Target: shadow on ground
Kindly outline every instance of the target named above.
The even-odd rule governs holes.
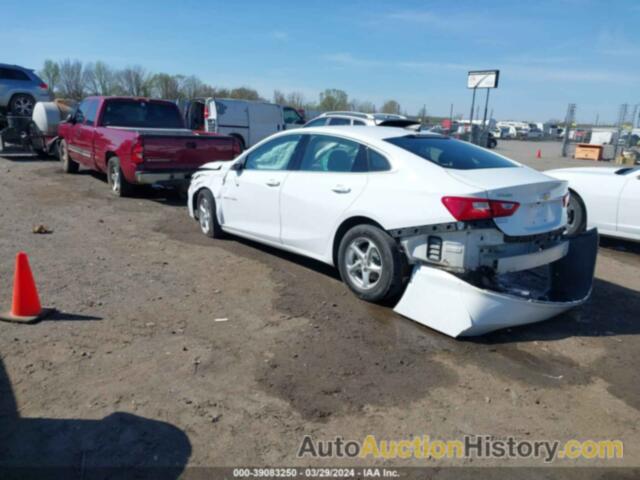
[[[129,478],[174,479],[179,478],[191,454],[191,445],[186,433],[170,424],[122,412],[115,412],[100,420],[37,418],[24,418],[19,415],[9,378],[2,362],[0,362],[0,479],[51,478]]]

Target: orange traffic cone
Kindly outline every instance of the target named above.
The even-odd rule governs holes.
[[[27,255],[23,252],[19,252],[16,257],[16,265],[15,270],[12,308],[10,312],[0,313],[0,320],[15,322],[28,323],[36,321],[51,313],[52,309],[43,309],[41,306],[36,286],[29,264]]]
[[[541,149],[537,149],[536,156],[536,158],[540,158],[542,157],[541,153]]]

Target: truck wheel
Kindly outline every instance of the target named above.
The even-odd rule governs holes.
[[[224,238],[224,233],[218,220],[216,212],[216,205],[212,194],[208,189],[204,189],[199,192],[197,199],[197,217],[202,232],[207,236],[211,238]]]
[[[389,302],[398,299],[405,285],[405,278],[408,271],[408,260],[392,237],[376,226],[364,224],[353,227],[345,234],[340,243],[338,255],[338,267],[342,279],[359,298],[372,302]]]
[[[566,235],[570,236],[582,233],[586,231],[587,217],[586,209],[582,200],[575,192],[570,191],[570,195],[569,204],[567,208],[567,222]]]
[[[68,173],[77,173],[79,169],[79,164],[70,158],[67,144],[65,140],[60,140],[59,145],[59,156],[61,163],[63,172]]]
[[[107,171],[107,180],[113,194],[119,197],[129,197],[133,195],[135,189],[133,184],[129,183],[124,176],[120,166],[120,162],[118,157],[113,156],[109,159]]]
[[[9,105],[9,109],[14,115],[25,116],[31,116],[35,105],[34,97],[26,94],[18,94],[13,96],[11,100]]]

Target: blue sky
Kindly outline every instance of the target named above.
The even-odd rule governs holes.
[[[593,121],[598,113],[601,121],[614,121],[621,103],[639,103],[640,95],[640,0],[466,1],[363,0],[287,1],[184,1],[112,0],[107,2],[30,0],[5,2],[2,8],[3,26],[0,30],[1,61],[38,69],[46,58],[59,59],[102,60],[116,67],[139,64],[151,71],[192,74],[215,86],[251,86],[270,99],[274,89],[299,91],[312,101],[323,88],[341,88],[357,99],[380,103],[394,97],[411,114],[424,104],[433,115],[448,115],[450,103],[468,118],[472,92],[465,88],[468,69],[501,69],[500,87],[490,93],[494,117],[543,121],[564,116],[568,102],[578,103],[578,120]]]

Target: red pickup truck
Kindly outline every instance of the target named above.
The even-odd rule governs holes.
[[[68,173],[76,173],[80,165],[107,174],[108,183],[113,193],[118,196],[127,196],[133,193],[136,185],[147,184],[157,184],[186,188],[192,173],[205,163],[217,160],[231,160],[240,153],[241,148],[237,140],[231,137],[194,132],[186,128],[177,105],[168,101],[128,97],[101,97],[97,96],[84,99],[58,128],[59,144],[59,155],[64,171]]]

